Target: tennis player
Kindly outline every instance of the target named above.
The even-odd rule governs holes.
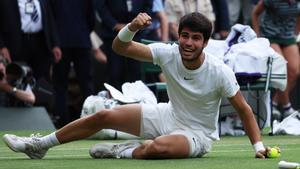
[[[168,103],[160,103],[156,105],[138,104],[131,104],[118,106],[112,109],[105,109],[87,117],[79,119],[44,137],[21,137],[9,134],[3,136],[4,141],[14,152],[23,152],[31,158],[43,158],[49,148],[58,145],[86,138],[103,129],[114,129],[129,133],[147,139],[143,142],[134,140],[130,140],[123,143],[111,143],[97,144],[90,149],[90,155],[95,158],[124,158],[157,159],[200,157],[211,151],[212,141],[219,139],[217,127],[218,123],[219,109],[222,97],[227,97],[240,116],[247,134],[254,149],[255,158],[266,158],[266,149],[262,142],[260,132],[252,110],[243,97],[233,71],[223,63],[208,53],[204,53],[203,50],[207,44],[212,32],[212,24],[209,19],[199,13],[190,13],[181,18],[178,31],[179,37],[178,44],[153,43],[149,45],[145,45],[132,40],[136,32],[143,29],[151,24],[151,17],[145,13],[141,13],[121,30],[114,40],[112,48],[117,53],[138,60],[152,62],[160,66],[167,80]]]

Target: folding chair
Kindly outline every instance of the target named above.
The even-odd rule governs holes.
[[[251,94],[250,92],[255,92],[255,96],[251,95],[255,98],[256,102],[256,110],[254,110],[256,117],[257,122],[260,129],[262,129],[267,121],[267,117],[263,117],[263,115],[260,111],[260,100],[262,97],[260,94],[261,91],[264,91],[266,93],[273,90],[274,89],[271,83],[270,84],[272,68],[273,59],[270,55],[270,57],[268,57],[267,65],[267,70],[266,74],[263,74],[262,76],[264,80],[257,80],[256,82],[252,83],[240,84],[240,90],[243,91],[247,91]],[[228,112],[230,112],[230,109],[228,109],[228,106],[232,106],[229,104],[223,104],[225,105],[221,105],[220,110],[219,120],[224,117],[228,115],[230,115],[230,113],[223,113],[222,111],[223,109]],[[273,118],[272,107],[271,109],[272,103],[272,97],[270,97],[270,116],[271,114],[270,120],[271,130],[269,134],[272,135],[273,133],[273,123],[272,125]],[[221,123],[219,123],[219,133],[221,133]]]

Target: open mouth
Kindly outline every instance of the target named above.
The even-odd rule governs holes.
[[[186,56],[188,56],[193,55],[194,51],[192,49],[184,48],[183,50],[183,54]]]

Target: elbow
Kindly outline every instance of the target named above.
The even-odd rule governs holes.
[[[116,37],[113,41],[112,46],[112,50],[119,55],[122,55],[122,46],[120,40]]]
[[[112,49],[116,54],[126,57],[128,56],[128,48],[130,44],[130,42],[128,43],[129,42],[124,42],[120,41],[117,37],[113,40],[112,47]]]
[[[118,53],[117,41],[116,43],[117,39],[117,36],[113,41],[112,46],[112,50],[116,53]]]

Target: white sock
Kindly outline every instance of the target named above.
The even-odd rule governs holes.
[[[127,149],[120,153],[121,158],[132,158],[132,154],[136,147],[135,148],[131,148]]]
[[[285,105],[282,106],[284,107],[282,108],[287,109],[291,108],[291,103],[290,102]]]
[[[41,138],[41,146],[42,148],[46,148],[47,149],[57,145],[61,145],[60,144],[56,136],[55,132],[52,133]]]

